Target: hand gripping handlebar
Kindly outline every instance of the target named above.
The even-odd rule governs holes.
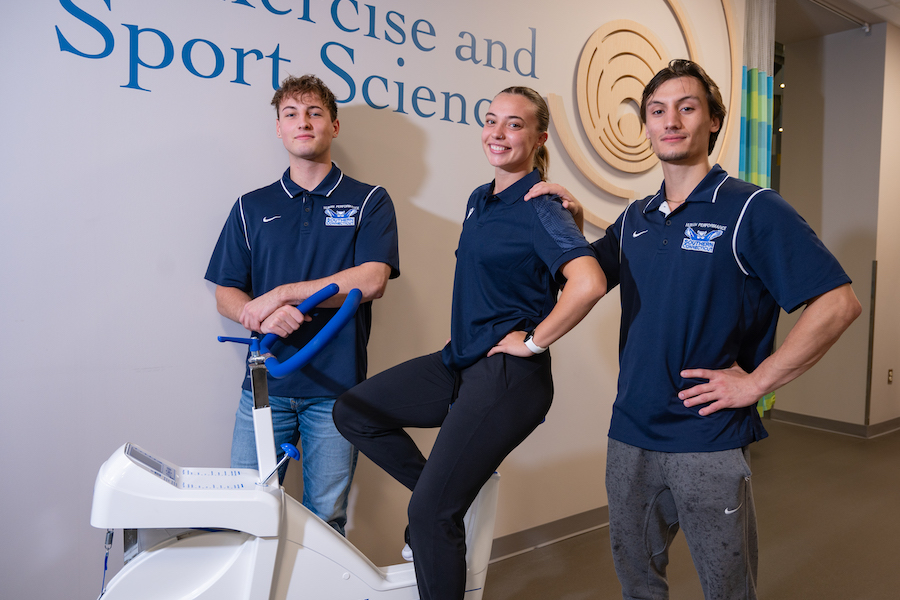
[[[337,312],[306,345],[282,363],[274,356],[266,357],[265,364],[270,375],[276,378],[281,378],[292,372],[301,368],[309,362],[341,331],[354,316],[362,298],[362,293],[357,289],[352,289]],[[278,338],[276,334],[268,333],[261,340],[254,338],[236,338],[221,336],[217,337],[220,342],[236,342],[250,345],[251,353],[257,351],[263,354],[269,353],[271,347]],[[312,295],[297,306],[298,310],[305,315],[322,302],[338,293],[339,285],[332,283]]]

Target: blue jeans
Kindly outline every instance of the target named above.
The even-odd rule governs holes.
[[[269,396],[278,461],[284,454],[280,444],[301,442],[303,467],[303,505],[344,536],[347,518],[348,495],[357,460],[357,451],[335,428],[332,415],[335,398],[300,398]],[[236,415],[231,454],[231,467],[258,469],[252,414],[253,401],[251,392],[243,390]],[[287,462],[279,471],[279,481],[283,482],[287,467]]]

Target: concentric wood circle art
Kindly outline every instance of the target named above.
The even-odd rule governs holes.
[[[582,127],[594,150],[610,167],[627,174],[639,174],[651,169],[658,161],[652,151],[639,115],[640,100],[643,88],[657,71],[666,65],[671,57],[655,34],[641,24],[626,20],[618,20],[606,24],[597,29],[586,42],[579,61],[576,85],[577,103]],[[579,171],[597,187],[617,197],[633,200],[636,195],[635,191],[616,186],[601,175],[582,151],[570,126],[562,97],[552,93],[547,96],[550,113],[561,144]],[[733,119],[740,119],[741,56],[737,50],[736,24],[729,0],[721,0],[727,29],[731,61],[729,110],[715,162],[722,162],[728,147]],[[702,63],[693,34],[685,13],[678,0],[665,0],[675,17],[685,41],[688,58]],[[585,208],[585,221],[604,229],[610,224]]]
[[[658,161],[652,150],[639,114],[642,91],[653,76],[668,63],[668,55],[661,42],[649,29],[635,22],[620,20],[605,24],[594,32],[585,45],[581,55],[577,77],[577,97],[582,126],[593,147],[606,163],[621,171],[632,173],[641,173],[653,167]]]

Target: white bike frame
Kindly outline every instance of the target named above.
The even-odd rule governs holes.
[[[349,541],[291,497],[279,486],[277,475],[262,483],[260,477],[275,470],[274,438],[266,384],[266,359],[251,357],[251,379],[254,391],[254,424],[260,469],[179,467],[131,443],[122,446],[102,465],[95,483],[91,522],[97,528],[136,530],[152,533],[158,543],[137,553],[109,583],[102,597],[108,600],[191,600],[418,600],[413,562],[378,568]],[[495,473],[482,489],[466,515],[467,573],[466,600],[481,600],[491,550],[500,476]]]

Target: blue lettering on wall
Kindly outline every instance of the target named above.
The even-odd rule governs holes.
[[[444,98],[444,115],[441,120],[444,121],[454,121],[450,117],[451,98],[455,98],[459,100],[460,109],[459,113],[460,117],[458,123],[463,124],[468,124],[465,119],[466,107],[466,102],[465,97],[460,94],[456,93],[443,92]]]
[[[396,39],[391,36],[389,31],[385,30],[385,39],[394,44],[401,45],[405,43],[406,39],[406,35],[404,30],[400,24],[405,22],[405,16],[395,11],[389,11],[387,14],[386,19],[388,26],[401,36],[397,39]],[[393,18],[393,16],[399,17],[401,23],[396,22]]]
[[[166,67],[172,62],[174,54],[173,44],[166,34],[156,29],[148,28],[144,30],[135,25],[122,24],[130,30],[129,75],[129,83],[121,87],[146,91],[150,91],[138,85],[138,68],[141,66],[151,69],[161,69]],[[139,55],[139,35],[147,33],[155,34],[162,44],[164,53],[162,59],[159,63],[154,65],[143,61]]]
[[[536,28],[528,28],[531,32],[531,44],[530,49],[524,47],[517,50],[514,56],[514,65],[518,74],[525,77],[537,78],[535,73],[536,65],[535,61],[536,49]],[[520,68],[519,63],[519,58],[522,53],[530,56],[530,68],[528,73],[523,72]]]
[[[182,60],[188,70],[196,76],[209,79],[214,78],[220,75],[224,69],[224,56],[221,50],[213,43],[202,39],[194,39],[186,43],[182,51]],[[199,72],[194,66],[192,54],[193,48],[199,43],[205,44],[212,50],[215,60],[215,65],[212,73],[205,75]]]
[[[113,10],[112,0],[59,0],[61,7],[72,17],[98,34],[96,47],[84,41],[72,43],[73,36],[66,37],[61,26],[55,26],[60,51],[95,60],[110,57],[116,49],[116,35],[128,38],[119,47],[127,49],[127,81],[121,88],[150,92],[159,75],[150,77],[150,72],[182,67],[198,79],[211,80],[227,75],[232,83],[245,86],[258,85],[264,68],[273,90],[280,85],[282,63],[290,63],[291,59],[282,57],[280,43],[268,54],[257,48],[231,47],[232,53],[222,50],[229,47],[212,39],[194,38],[183,42],[168,35],[160,29],[122,22],[120,32],[74,3],[103,2],[110,14]],[[365,104],[376,110],[392,109],[396,113],[407,114],[407,106],[419,118],[428,119],[440,115],[440,121],[468,125],[470,115],[479,126],[483,126],[483,117],[490,100],[484,97],[470,104],[462,92],[437,90],[423,85],[416,86],[380,73],[360,74],[355,72],[355,49],[339,41],[328,41],[321,46],[319,57],[325,69],[338,77],[346,88],[336,90],[340,103],[349,103],[356,98],[358,86]],[[431,22],[423,18],[410,19],[412,25],[407,27],[407,15],[354,0],[331,0],[330,7],[323,7],[330,17],[322,25],[333,26],[340,36],[355,35],[430,54],[437,49],[437,30]],[[477,40],[473,34],[463,31],[458,34],[464,42],[455,48],[456,58],[461,61],[509,72],[511,66],[521,77],[536,78],[537,29],[529,27],[531,42],[510,54],[507,43],[496,39]],[[224,4],[254,9],[258,6],[276,17],[286,16],[315,25],[309,0],[222,0]],[[401,68],[407,63],[403,57],[397,57],[396,64]],[[174,57],[180,48],[180,66]]]
[[[142,69],[161,70],[171,66],[174,58],[174,45],[169,36],[159,29],[141,27],[135,24],[121,24],[128,32],[128,82],[120,87],[144,91],[151,91],[149,87],[142,86],[138,80]],[[181,50],[182,65],[193,75],[205,79],[213,79],[223,74],[226,68],[226,58],[219,46],[210,40],[195,38],[185,43]],[[112,29],[99,19],[74,4],[74,0],[60,0],[60,4],[69,14],[98,33],[103,41],[103,48],[98,53],[75,47],[64,34],[59,26],[55,26],[60,51],[91,59],[102,59],[111,55],[115,48],[115,39]],[[235,55],[233,84],[251,85],[246,79],[245,57],[254,56],[258,62],[264,58],[263,52],[258,49],[233,48]],[[280,45],[276,45],[274,51],[265,57],[271,59],[271,86],[276,90],[280,82],[280,63],[291,61],[280,56]],[[214,59],[213,68],[207,73],[201,72],[195,65],[195,47],[206,47]],[[162,57],[154,62],[141,55],[141,43],[142,39],[146,50],[155,46],[162,49]],[[112,11],[112,0],[103,0],[108,10]],[[234,3],[253,7],[248,3],[234,0]],[[272,7],[266,1],[267,9]],[[304,1],[308,9],[308,0]]]
[[[424,52],[429,52],[435,49],[435,46],[425,47],[419,39],[420,34],[432,37],[436,37],[436,31],[431,23],[423,19],[420,19],[415,21],[411,30],[411,37],[415,46],[420,50]],[[427,26],[427,29],[422,29],[422,26]]]
[[[280,15],[285,15],[290,13],[293,9],[289,9],[282,11],[276,9],[270,4],[269,0],[261,0],[263,5],[267,10],[273,14]]]
[[[353,28],[346,27],[342,22],[338,14],[338,8],[342,0],[334,0],[331,9],[332,20],[337,27],[341,30],[350,33],[359,31],[359,27]],[[359,14],[358,5],[356,0],[348,0],[355,10],[357,15]]]
[[[474,110],[475,118],[477,123],[479,127],[484,127],[484,122],[480,115],[487,112],[487,106],[482,113],[482,105],[486,103],[489,107],[491,100],[489,99],[480,99],[476,104]]]
[[[286,15],[292,12],[292,9],[283,10],[279,10],[272,6],[270,0],[261,0],[264,7],[271,13],[280,16]],[[315,23],[310,17],[310,0],[303,0],[303,14],[298,19],[311,23]],[[256,8],[247,0],[231,0],[231,4],[238,4],[252,8]]]
[[[469,39],[469,45],[463,44],[456,47],[456,57],[461,61],[470,61],[474,64],[480,64],[481,60],[477,59],[477,43],[473,34],[463,31],[458,34],[461,39]]]
[[[241,48],[232,48],[236,53],[237,60],[236,63],[236,78],[231,82],[249,86],[250,84],[245,81],[244,76],[244,59],[249,55],[253,55],[257,61],[264,59],[261,51],[254,49],[247,51]]]
[[[380,109],[388,108],[390,104],[382,104],[384,105],[375,104],[370,95],[369,86],[372,80],[377,80],[381,82],[386,92],[389,92],[387,79],[383,77],[375,75],[371,75],[364,80],[362,87],[362,93],[365,101],[371,108]]]
[[[507,63],[507,47],[502,41],[485,38],[486,46],[484,59],[478,58],[478,43],[474,35],[470,32],[462,31],[458,35],[465,43],[458,45],[455,51],[457,59],[463,62],[469,61],[476,65],[486,61],[483,66],[508,72]],[[530,47],[523,47],[516,50],[513,60],[514,67],[519,75],[536,79],[536,46],[537,40],[535,28],[529,28],[531,35]],[[523,54],[530,57],[530,65],[527,73],[520,66],[520,58]],[[495,51],[500,54],[499,59],[495,55]]]
[[[60,0],[60,4],[67,12],[93,29],[100,33],[104,41],[104,48],[101,52],[94,54],[90,54],[76,49],[63,35],[58,26],[55,28],[57,34],[60,50],[65,52],[69,52],[85,58],[98,59],[104,58],[108,56],[113,52],[114,46],[114,38],[110,29],[98,19],[73,4],[73,0]],[[107,7],[111,12],[111,0],[104,0]]]
[[[406,15],[392,10],[385,13],[383,19],[384,24],[379,26],[379,15],[376,7],[368,4],[363,5],[368,14],[367,21],[361,16],[359,3],[355,0],[333,0],[331,4],[330,13],[333,24],[341,31],[347,33],[354,33],[361,32],[364,24],[368,27],[363,36],[377,40],[384,40],[394,45],[401,46],[407,42]],[[424,19],[416,19],[409,31],[409,36],[417,49],[423,52],[429,52],[435,49],[434,45],[428,47],[422,38],[431,37],[436,37],[436,30],[433,24]]]
[[[280,44],[278,44],[272,53],[266,57],[272,59],[272,75],[271,84],[273,90],[277,90],[280,84],[281,80],[279,76],[279,62],[292,62],[288,59],[284,59],[280,57]]]
[[[348,96],[344,99],[335,100],[340,103],[346,103],[352,101],[355,95],[356,86],[353,78],[340,67],[332,61],[328,55],[328,48],[335,46],[342,48],[350,58],[351,64],[354,59],[354,50],[336,42],[327,42],[322,48],[320,53],[322,61],[326,68],[334,73],[347,83],[349,89]]]
[[[437,111],[428,109],[439,100],[433,89],[426,86],[416,86],[410,95],[406,95],[406,84],[402,81],[393,81],[391,86],[387,78],[377,74],[367,75],[362,81],[361,94],[366,104],[374,109],[382,110],[393,107],[393,112],[407,115],[406,106],[408,101],[417,117],[428,119],[436,115]],[[355,55],[353,49],[337,42],[328,42],[321,48],[321,58],[327,69],[339,77],[347,86],[346,95],[336,90],[337,103],[347,103],[355,99],[357,87],[352,73]],[[439,120],[468,125],[466,100],[463,94],[451,92],[440,92],[443,99],[443,117]],[[480,99],[475,105],[472,115],[479,126],[483,126],[483,116],[491,99]],[[398,66],[403,66],[404,61],[398,59]],[[459,118],[453,119],[450,114],[456,114]],[[345,64],[348,57],[350,64]]]

